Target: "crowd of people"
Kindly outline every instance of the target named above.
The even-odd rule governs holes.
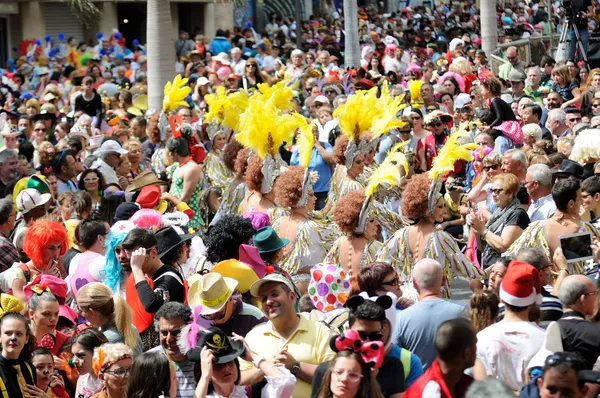
[[[600,366],[600,303],[595,280],[600,252],[600,71],[572,61],[556,63],[548,54],[526,66],[517,47],[506,47],[504,64],[494,73],[482,48],[477,11],[470,3],[454,7],[415,7],[384,15],[371,8],[359,9],[360,65],[345,65],[343,19],[337,12],[302,23],[302,48],[294,48],[296,22],[272,15],[262,36],[250,26],[217,32],[212,39],[182,32],[173,45],[177,74],[164,88],[163,109],[148,109],[146,47],[117,33],[84,44],[63,36],[22,42],[17,59],[6,64],[0,89],[0,366],[0,394],[9,398],[232,397],[511,397],[597,397]],[[543,5],[532,1],[498,10],[501,43],[548,33],[559,23]],[[561,237],[574,234],[589,240],[582,256],[580,247],[561,245]],[[452,299],[458,278],[472,291],[466,303]]]

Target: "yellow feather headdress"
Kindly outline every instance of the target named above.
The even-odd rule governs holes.
[[[205,98],[208,108],[208,112],[204,116],[205,122],[209,123],[214,122],[230,128],[236,132],[239,128],[239,119],[241,114],[245,111],[248,106],[249,100],[247,91],[241,90],[231,94],[226,94],[226,89],[222,86],[218,86],[215,93],[206,95]]]
[[[192,89],[187,85],[188,79],[186,78],[182,78],[181,75],[177,75],[172,83],[168,81],[164,88],[163,111],[168,113],[174,111],[177,107],[182,106],[189,106],[185,100],[190,93]]]
[[[429,177],[432,181],[428,196],[428,216],[432,213],[439,196],[443,178],[445,174],[454,170],[456,162],[461,161],[469,161],[473,160],[472,151],[480,147],[473,143],[460,144],[459,140],[464,137],[469,137],[469,133],[463,132],[458,132],[449,136],[445,143],[434,160],[431,168],[428,173]]]

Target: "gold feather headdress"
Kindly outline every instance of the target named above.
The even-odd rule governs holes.
[[[445,174],[454,170],[456,162],[461,161],[473,161],[472,150],[480,148],[477,144],[472,143],[460,144],[461,138],[469,137],[469,133],[465,132],[458,132],[449,136],[446,142],[440,150],[437,156],[434,160],[431,168],[428,173],[429,177],[432,181],[428,196],[428,211],[427,215],[431,214],[439,197],[441,188],[442,180]]]
[[[163,109],[164,113],[169,113],[174,111],[180,106],[189,106],[185,100],[191,91],[191,87],[187,86],[188,80],[187,78],[182,78],[181,75],[177,75],[173,82],[167,82],[164,88]]]
[[[400,186],[403,178],[400,173],[399,165],[403,165],[408,172],[408,164],[404,164],[398,163],[401,159],[397,152],[389,152],[385,159],[371,175],[368,180],[365,190],[365,200],[360,211],[357,226],[354,231],[357,234],[363,234],[366,228],[366,224],[368,220],[374,197],[375,197],[379,188],[389,189]],[[405,157],[403,162],[406,162]]]
[[[296,113],[290,113],[282,114],[279,109],[264,96],[260,95],[253,95],[249,99],[247,108],[240,117],[239,124],[239,132],[236,136],[237,141],[241,144],[248,147],[263,160],[263,180],[261,191],[266,194],[271,191],[275,179],[280,173],[280,168],[284,163],[279,154],[279,148],[286,142],[290,142],[293,135],[298,128],[306,128],[307,122],[302,116]]]
[[[340,132],[349,138],[349,142],[345,152],[346,165],[349,169],[352,165],[355,157],[360,153],[365,152],[377,145],[378,138],[392,129],[404,126],[406,123],[396,117],[406,105],[402,103],[403,97],[392,98],[385,90],[381,98],[377,98],[377,87],[367,91],[360,91],[349,97],[347,102],[336,109],[333,116],[339,119]],[[365,136],[371,134],[371,141]]]

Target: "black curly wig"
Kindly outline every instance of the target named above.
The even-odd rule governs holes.
[[[207,251],[207,260],[216,263],[230,259],[239,259],[239,246],[242,244],[249,244],[256,231],[253,229],[251,221],[240,216],[235,216],[229,215],[224,217],[212,226],[210,227],[204,240]]]

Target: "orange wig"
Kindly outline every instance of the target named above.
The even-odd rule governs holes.
[[[60,253],[61,258],[69,247],[68,237],[65,229],[59,222],[37,221],[30,226],[26,233],[23,245],[23,249],[24,251],[36,267],[41,267],[46,265],[43,261],[42,251],[49,246],[51,242],[55,242],[61,244]]]

